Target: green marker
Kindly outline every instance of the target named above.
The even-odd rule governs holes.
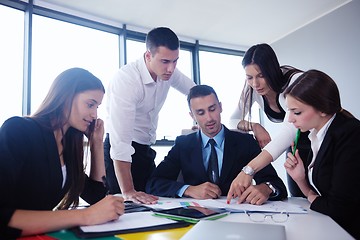
[[[293,150],[292,154],[295,155],[295,154],[297,147],[298,142],[300,135],[301,132],[300,129],[298,129],[296,134],[296,138],[295,138]]]

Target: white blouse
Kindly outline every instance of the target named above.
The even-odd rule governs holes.
[[[335,113],[332,117],[318,132],[314,129],[310,130],[309,138],[311,142],[311,147],[313,155],[312,160],[308,167],[308,176],[310,184],[316,189],[319,194],[320,194],[313,182],[312,178],[313,170],[314,163],[317,156],[319,150],[327,132],[329,127],[334,119],[336,115]]]
[[[62,168],[62,172],[63,178],[62,187],[63,189],[66,181],[67,176],[66,165],[63,165]]]

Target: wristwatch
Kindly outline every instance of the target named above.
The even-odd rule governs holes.
[[[248,175],[252,176],[256,173],[255,172],[251,167],[247,165],[248,166],[244,166],[242,169],[243,172]]]
[[[274,186],[269,182],[265,182],[266,185],[272,190],[272,194],[270,195],[275,195],[276,194],[276,190]]]

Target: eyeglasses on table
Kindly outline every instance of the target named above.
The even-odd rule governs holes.
[[[264,222],[267,217],[269,217],[271,218],[273,222],[280,223],[285,222],[287,221],[289,217],[289,213],[285,212],[273,213],[269,213],[251,212],[245,212],[248,216],[251,221],[256,222]]]

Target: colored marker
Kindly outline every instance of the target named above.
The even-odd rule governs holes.
[[[295,155],[295,154],[297,147],[298,142],[300,135],[301,132],[300,129],[298,129],[296,134],[296,138],[295,138],[293,150],[292,154]]]

